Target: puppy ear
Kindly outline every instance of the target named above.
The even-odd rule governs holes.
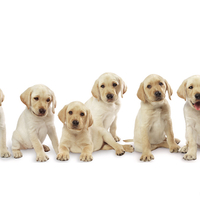
[[[92,90],[93,91],[91,91],[93,96],[98,99],[98,102],[100,98],[99,89],[98,83],[99,83],[98,79],[97,79],[94,84]]]
[[[0,90],[0,106],[2,105],[2,101],[3,102],[5,97],[1,89]]]
[[[26,105],[29,110],[31,103],[31,101],[32,87],[29,87],[28,89],[23,92],[20,96],[21,101]]]
[[[55,114],[55,110],[57,102],[56,99],[54,92],[51,90],[52,102],[52,113]]]
[[[88,129],[91,125],[92,127],[93,121],[92,115],[90,109],[88,109],[87,112],[87,123]]]
[[[138,88],[137,96],[141,101],[146,102],[144,88],[144,84],[143,81],[140,85],[139,90]]]
[[[59,114],[58,112],[58,117],[63,124],[65,123],[66,119],[66,111],[68,107],[68,105],[65,105],[62,110],[60,110]]]
[[[168,92],[169,99],[171,100],[171,97],[173,93],[173,91],[171,87],[167,81],[168,80],[165,80],[166,88],[166,89]]]
[[[186,102],[186,87],[187,79],[183,81],[178,90],[177,93],[179,97],[184,99]]]
[[[121,98],[123,98],[123,94],[126,93],[127,89],[127,87],[125,83],[122,79],[123,78],[119,78],[121,89]]]

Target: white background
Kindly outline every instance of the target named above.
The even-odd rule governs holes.
[[[19,116],[25,107],[19,97],[24,90],[33,85],[41,83],[46,85],[55,92],[57,99],[57,105],[55,117],[55,123],[59,140],[61,136],[62,124],[56,116],[63,106],[75,100],[86,102],[91,96],[91,90],[94,82],[103,72],[113,72],[122,77],[129,88],[122,101],[122,107],[119,113],[117,135],[123,139],[133,138],[134,122],[141,102],[136,95],[139,85],[147,75],[154,73],[161,75],[169,82],[174,92],[170,102],[175,137],[181,139],[180,147],[185,144],[185,124],[183,114],[184,100],[179,98],[176,92],[183,80],[192,75],[200,73],[200,5],[199,1],[170,0],[166,1],[121,1],[115,0],[87,1],[83,0],[79,1],[36,1],[0,1],[0,87],[6,96],[3,105],[6,119],[7,133],[7,146],[11,152],[11,138]],[[171,154],[168,149],[158,149],[153,152],[155,160],[145,163],[139,161],[141,153],[127,153],[121,157],[116,156],[114,151],[101,151],[93,153],[94,160],[89,163],[79,162],[79,154],[72,154],[69,162],[61,162],[56,160],[56,156],[48,136],[44,143],[48,145],[52,150],[46,154],[51,158],[45,163],[39,163],[35,161],[36,156],[34,150],[24,150],[22,159],[10,158],[6,159],[0,158],[0,198],[41,199],[127,199],[173,199],[177,198],[184,199],[199,197],[200,193],[198,183],[200,176],[200,151],[198,150],[197,161],[189,161],[182,160],[183,154]]]

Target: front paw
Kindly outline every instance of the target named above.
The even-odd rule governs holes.
[[[15,159],[20,158],[23,156],[23,155],[20,150],[12,150],[14,158],[17,158]]]
[[[125,151],[122,145],[119,145],[117,149],[115,149],[116,153],[116,155],[121,156],[125,154]]]
[[[143,153],[140,159],[140,161],[144,161],[144,162],[153,160],[154,158],[154,157],[152,153]]]
[[[186,145],[182,147],[179,149],[179,152],[183,153],[187,153],[188,151],[188,146]]]
[[[176,152],[175,153],[179,152],[180,146],[175,143],[176,144],[171,145],[169,148],[170,152],[172,153]]]
[[[11,156],[11,155],[6,149],[5,151],[1,151],[0,156],[3,158],[7,158]]]
[[[57,158],[57,160],[64,161],[68,161],[70,157],[69,154],[70,153],[66,153],[62,152],[63,153],[58,153]]]
[[[81,162],[82,161],[88,162],[93,160],[92,154],[85,153],[81,153],[80,158]]]
[[[121,139],[117,136],[113,136],[114,140],[117,142],[119,142]]]
[[[36,161],[44,162],[50,159],[48,157],[45,153],[39,153],[38,155],[37,153]]]
[[[134,147],[131,145],[123,145],[123,147],[126,152],[130,152],[130,153],[134,152]]]
[[[196,154],[188,153],[184,155],[183,158],[185,160],[196,160]]]

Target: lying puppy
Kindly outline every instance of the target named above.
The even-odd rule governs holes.
[[[171,87],[166,80],[159,76],[154,74],[148,76],[140,85],[139,89],[137,93],[138,98],[142,101],[140,109],[136,118],[135,124],[134,135],[134,142],[135,150],[142,153],[140,160],[143,161],[149,161],[155,158],[151,152],[151,151],[157,148],[162,147],[169,148],[171,152],[178,152],[180,147],[176,144],[180,142],[180,140],[174,138],[173,130],[172,127],[172,123],[170,115],[170,107],[165,97],[165,92],[168,91],[169,99],[171,99],[172,91]],[[130,141],[129,139],[124,141]]]
[[[120,91],[123,98],[123,94],[127,91],[127,88],[124,82],[120,77],[113,73],[106,73],[102,75],[96,80],[92,89],[92,93],[93,97],[92,97],[84,104],[91,110],[94,121],[94,124],[107,130],[110,129],[110,132],[115,140],[115,141],[119,141],[120,139],[116,134],[116,128],[117,114],[120,108],[120,100],[118,96]]]
[[[12,139],[12,150],[14,158],[18,158],[22,157],[22,153],[21,153],[20,149],[25,149],[34,148],[36,152],[36,160],[41,162],[46,161],[50,158],[44,153],[50,150],[48,146],[42,144],[45,139],[47,134],[48,134],[52,142],[55,151],[57,155],[58,151],[58,141],[56,132],[54,124],[54,116],[56,104],[56,99],[54,93],[47,87],[43,85],[36,85],[29,88],[23,93],[22,93],[20,97],[22,102],[27,106],[26,108],[22,113],[18,121],[17,127],[13,134]],[[51,102],[52,104],[52,109],[51,106]]]
[[[1,89],[0,91],[0,156],[6,158],[10,157],[10,154],[7,149],[6,144],[6,130],[5,119],[3,110],[2,105],[3,100],[4,102],[4,95]]]
[[[177,93],[179,97],[184,99],[186,102],[184,106],[184,114],[186,126],[186,146],[182,147],[179,152],[186,153],[183,158],[186,160],[195,160],[197,156],[197,145],[200,145],[200,76],[195,76],[189,77],[189,78],[183,81],[177,92]]]
[[[113,138],[104,128],[96,126],[92,126],[93,122],[92,116],[90,111],[85,105],[80,102],[73,102],[68,105],[64,106],[63,109],[59,112],[58,116],[61,121],[64,125],[63,126],[62,135],[59,148],[59,154],[57,155],[57,159],[63,161],[69,160],[69,151],[76,153],[81,153],[80,158],[81,161],[92,161],[93,157],[92,156],[92,151],[115,149],[117,155],[123,155],[126,151],[133,152],[133,147],[130,145],[125,145],[123,146],[115,142]]]

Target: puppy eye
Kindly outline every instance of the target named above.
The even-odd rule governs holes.
[[[158,84],[161,86],[164,84],[161,82]]]
[[[113,83],[113,87],[116,87],[118,85],[115,83]]]
[[[45,101],[49,102],[50,100],[50,98],[49,98]]]
[[[193,86],[190,86],[189,89],[193,89]]]
[[[82,116],[86,115],[82,112],[82,113],[79,114]]]
[[[71,115],[74,113],[71,111],[67,112]]]
[[[148,86],[146,87],[150,89],[152,86],[150,85],[146,85]]]
[[[38,97],[34,97],[34,100],[38,101],[40,99]]]
[[[101,88],[105,88],[105,85],[101,85]]]

